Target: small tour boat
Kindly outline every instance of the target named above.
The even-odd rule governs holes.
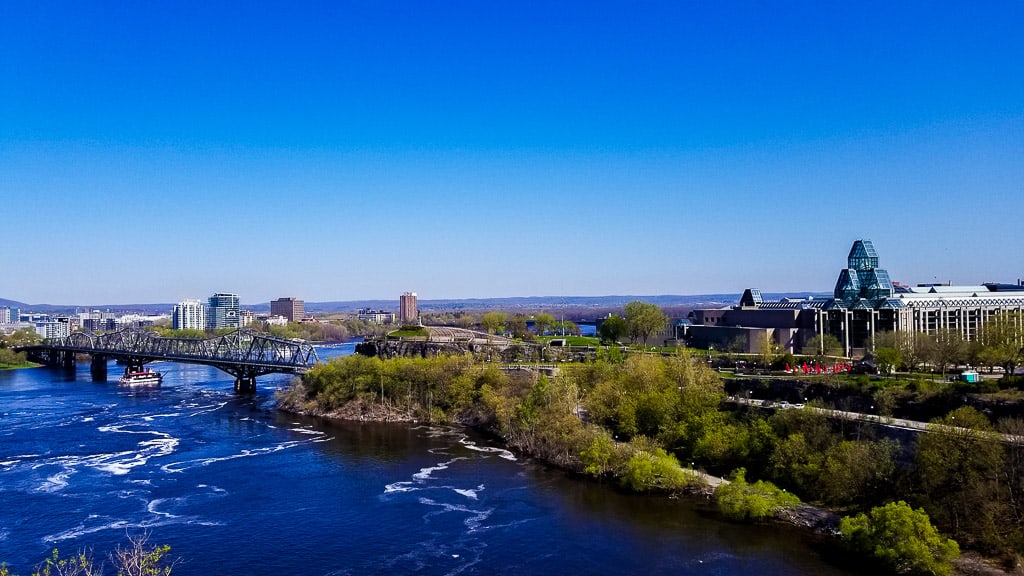
[[[162,381],[162,373],[146,369],[141,371],[127,372],[118,380],[121,385],[133,387],[158,387]]]

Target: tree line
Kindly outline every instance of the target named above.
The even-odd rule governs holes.
[[[877,335],[874,344],[874,356],[879,370],[886,373],[894,371],[914,371],[927,364],[944,376],[949,368],[967,364],[974,366],[1001,367],[1006,375],[1013,375],[1015,369],[1024,363],[1024,319],[1019,311],[1005,311],[992,316],[982,325],[974,339],[968,341],[958,329],[940,328],[932,334],[917,332],[888,332]]]
[[[569,320],[557,319],[551,314],[543,312],[534,314],[516,313],[512,314],[502,311],[490,311],[482,314],[479,318],[469,313],[450,313],[428,316],[430,323],[470,328],[476,327],[491,334],[503,333],[517,339],[528,340],[547,335],[580,335],[579,325]],[[634,301],[625,305],[622,315],[611,313],[601,321],[597,336],[606,344],[614,344],[627,337],[634,343],[642,342],[646,346],[652,336],[666,329],[670,318],[656,305],[640,301]]]
[[[733,478],[741,492],[719,496],[724,510],[738,517],[763,518],[763,511],[791,505],[778,491],[847,515],[846,527],[852,546],[891,538],[892,529],[915,525],[921,514],[942,532],[920,546],[945,567],[954,555],[950,540],[1013,561],[1024,551],[1024,446],[1004,443],[998,433],[1024,435],[1024,421],[1013,418],[993,423],[971,407],[961,407],[932,422],[915,446],[876,436],[874,428],[830,420],[812,409],[779,410],[772,414],[752,409],[729,409],[720,377],[705,362],[684,350],[671,357],[602,355],[594,362],[564,367],[560,375],[551,379],[525,371],[509,374],[463,357],[379,359],[356,356],[338,358],[309,372],[282,399],[283,407],[327,415],[353,401],[385,406],[416,420],[465,423],[494,431],[510,446],[574,472],[639,492],[684,490],[699,483],[698,469]]]
[[[17,330],[7,335],[0,336],[0,368],[5,367],[17,367],[26,365],[27,361],[24,353],[15,352],[12,348],[23,346],[28,346],[37,344],[42,341],[42,337],[33,330],[29,328]]]

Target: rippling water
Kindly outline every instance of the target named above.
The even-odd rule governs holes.
[[[0,371],[0,559],[23,576],[55,546],[66,553],[87,546],[100,556],[124,541],[126,535],[149,531],[152,542],[169,544],[182,561],[174,574],[468,574],[841,574],[793,531],[728,524],[684,501],[624,495],[597,484],[566,479],[562,474],[524,460],[462,429],[421,425],[329,424],[275,412],[272,392],[288,384],[287,376],[261,377],[255,397],[235,396],[231,377],[209,367],[165,363],[151,365],[165,375],[162,389],[134,393],[116,385],[117,366],[110,365],[111,382],[93,383],[84,364],[74,374],[46,369]]]

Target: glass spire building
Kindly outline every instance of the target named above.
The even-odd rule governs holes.
[[[758,289],[745,290],[738,306],[715,309],[693,310],[688,331],[691,346],[735,347],[736,342],[743,341],[747,352],[758,352],[767,338],[791,352],[818,353],[804,346],[815,336],[833,335],[838,339],[849,357],[871,351],[876,334],[889,331],[918,332],[933,334],[940,330],[953,330],[967,340],[975,340],[986,322],[1002,312],[1024,312],[1024,281],[1013,284],[989,283],[974,285],[921,284],[910,286],[891,282],[888,270],[879,268],[879,258],[871,240],[857,240],[852,245],[845,268],[840,270],[831,298],[785,298],[773,301],[765,301]]]

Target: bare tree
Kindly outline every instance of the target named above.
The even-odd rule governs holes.
[[[119,545],[110,556],[118,576],[169,576],[178,561],[167,556],[170,549],[168,545],[157,546],[149,544],[149,532],[136,536],[128,535],[128,546]]]

